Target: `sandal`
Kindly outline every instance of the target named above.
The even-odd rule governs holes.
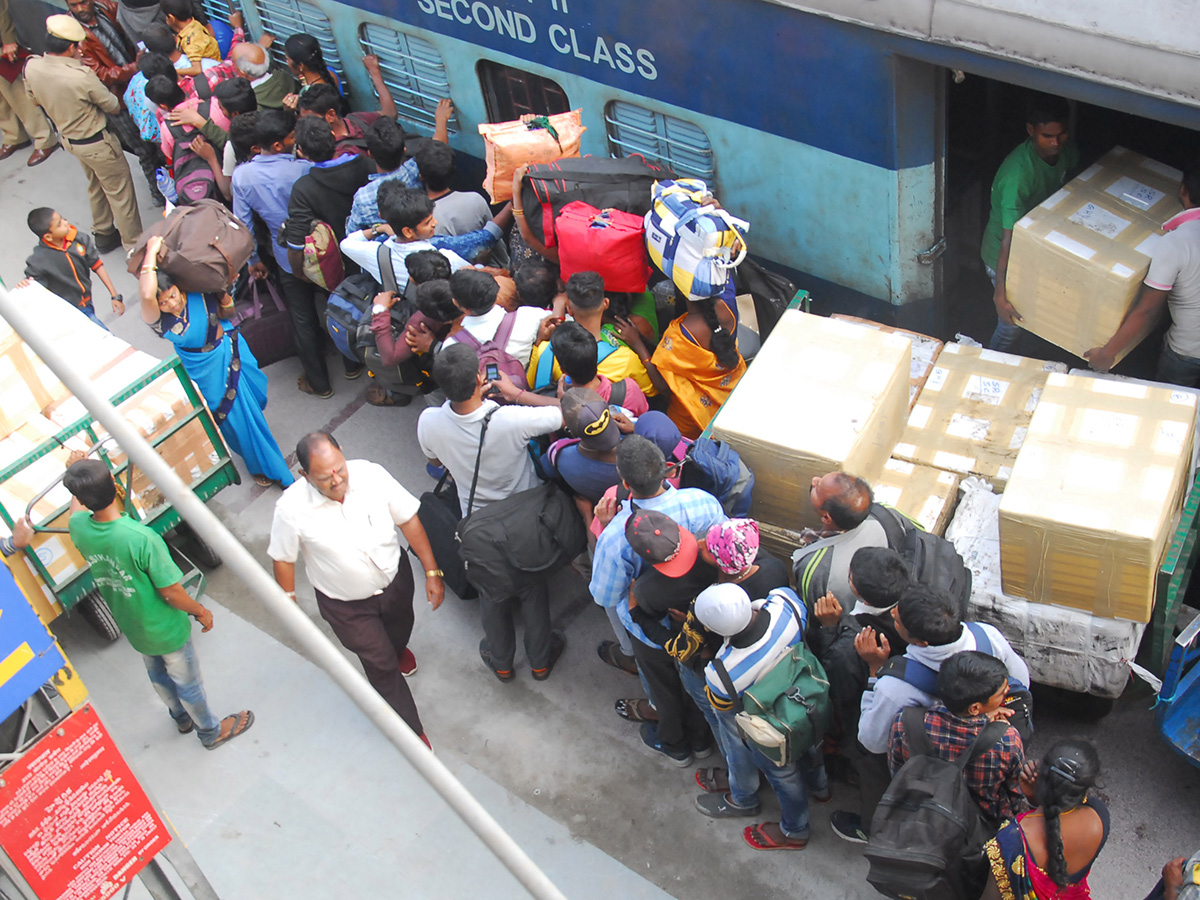
[[[334,393],[331,387],[324,392],[319,392],[312,387],[308,380],[306,375],[302,375],[297,378],[297,383],[298,389],[302,392],[324,399],[331,397]]]
[[[650,704],[648,700],[637,698],[620,699],[615,702],[615,710],[618,715],[628,721],[637,723],[644,722],[658,722],[658,713]]]
[[[254,714],[248,710],[244,710],[236,714],[225,717],[221,723],[232,722],[230,729],[224,736],[220,736],[210,744],[205,745],[206,749],[212,750],[217,748],[248,730],[254,724]]]
[[[728,792],[730,788],[727,769],[723,767],[704,767],[696,770],[695,777],[696,782],[701,789],[707,793],[723,793]]]
[[[402,394],[393,394],[376,383],[369,385],[365,393],[365,402],[371,406],[385,407],[391,406],[398,407],[404,407],[410,405],[412,400],[412,395]]]
[[[276,481],[263,474],[257,474],[253,476],[254,483],[261,487],[269,487],[277,483]]]
[[[774,825],[778,828],[778,823],[764,823],[748,826],[743,830],[743,838],[753,849],[770,851],[779,850],[801,851],[805,849],[809,840],[808,838],[799,839],[783,836],[783,841],[778,841],[771,837],[765,830],[767,825]]]
[[[597,653],[600,659],[606,664],[633,676],[638,674],[637,664],[633,656],[628,656],[622,652],[617,641],[609,640],[600,643],[597,647]]]
[[[189,718],[186,723],[181,723],[174,719],[178,733],[185,735],[191,733],[194,729],[194,722]]]

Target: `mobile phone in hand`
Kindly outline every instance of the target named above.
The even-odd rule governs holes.
[[[497,380],[499,376],[498,366],[494,363],[489,363],[485,365],[485,376],[488,382],[493,382]]]

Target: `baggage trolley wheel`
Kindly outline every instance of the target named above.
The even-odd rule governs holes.
[[[197,533],[185,522],[180,522],[175,531],[179,537],[190,542],[192,551],[191,555],[194,560],[209,568],[219,567],[222,563],[222,559],[214,549]]]
[[[85,595],[76,606],[78,610],[93,629],[102,637],[111,642],[118,640],[122,632],[111,611],[98,590],[94,588]]]

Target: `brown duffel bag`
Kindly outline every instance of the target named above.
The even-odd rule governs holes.
[[[127,258],[127,270],[137,276],[144,259],[147,241],[154,235],[162,236],[167,251],[157,266],[172,277],[184,292],[212,293],[228,291],[254,250],[254,238],[250,229],[216,200],[205,199],[188,206],[177,207],[168,216],[149,227],[141,234]]]

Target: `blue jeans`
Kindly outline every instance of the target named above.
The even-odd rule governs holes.
[[[201,742],[207,746],[219,737],[221,726],[220,720],[210,711],[204,689],[199,665],[192,641],[189,639],[183,647],[171,653],[156,656],[142,655],[151,682],[178,725],[185,726],[189,721],[194,723]]]
[[[1021,338],[1023,330],[1020,326],[1009,324],[998,319],[996,327],[987,345],[988,349],[1001,352],[1015,352],[1015,348]],[[995,270],[985,264],[984,268],[992,283],[995,288],[997,274]]]
[[[1187,387],[1196,387],[1200,382],[1200,359],[1186,357],[1171,350],[1164,339],[1162,350],[1159,358],[1155,380]]]
[[[108,332],[110,330],[99,318],[93,304],[90,302],[85,305],[78,307],[76,307],[92,321]]]
[[[765,776],[778,797],[781,808],[780,828],[789,838],[806,839],[809,835],[808,791],[822,793],[829,788],[819,745],[809,751],[799,764],[777,767],[757,750],[743,742],[737,728],[734,713],[713,709],[704,692],[704,676],[685,665],[677,664],[684,687],[701,708],[717,739],[718,745],[727,764],[731,799],[735,806],[756,807],[760,772]]]

